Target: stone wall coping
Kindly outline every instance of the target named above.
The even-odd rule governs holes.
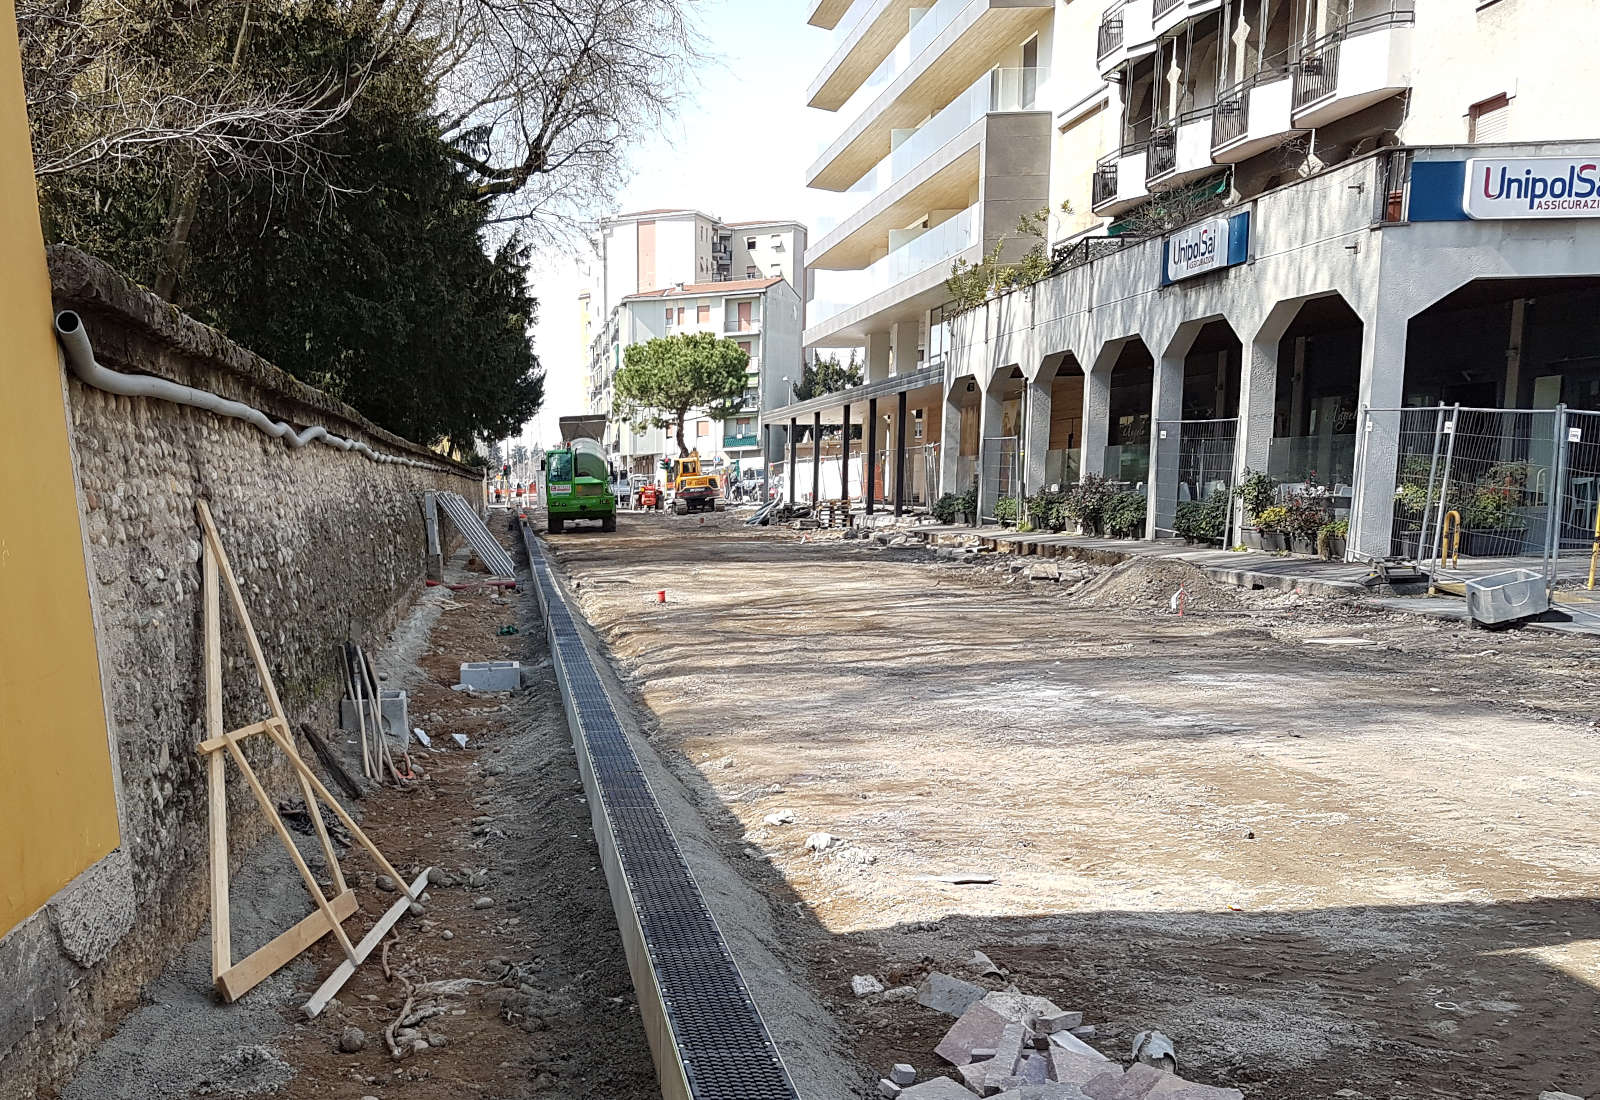
[[[157,356],[123,357],[113,353],[101,358],[101,347],[113,348],[103,339],[106,325],[130,331],[136,337],[163,345],[199,366],[234,378],[244,390],[220,395],[260,407],[263,411],[302,427],[319,423],[338,435],[364,434],[371,445],[380,444],[437,463],[455,473],[480,481],[484,472],[378,426],[347,403],[301,381],[130,280],[103,261],[71,246],[56,244],[46,249],[55,310],[70,308],[82,314],[102,365],[125,372],[147,374],[192,387],[198,383]]]

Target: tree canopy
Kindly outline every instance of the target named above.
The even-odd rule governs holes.
[[[795,401],[801,401],[839,391],[862,384],[862,374],[856,352],[853,348],[847,364],[841,364],[836,354],[817,358],[814,363],[806,364],[803,368],[800,380],[792,385]]]
[[[654,131],[699,53],[679,0],[16,0],[25,82],[46,238],[83,247],[312,385],[332,391],[385,427],[426,443],[447,442],[469,452],[481,441],[511,433],[538,410],[544,379],[530,337],[538,306],[526,289],[531,246],[569,238],[585,218],[607,207],[626,178],[624,155],[634,136]]]
[[[617,414],[632,425],[673,428],[680,455],[689,454],[683,426],[691,410],[704,409],[713,420],[726,420],[737,414],[744,403],[749,357],[735,342],[709,333],[673,334],[628,347],[614,383]]]

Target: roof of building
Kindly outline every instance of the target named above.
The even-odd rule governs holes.
[[[636,219],[671,215],[676,216],[698,216],[716,224],[718,219],[697,209],[687,208],[659,208],[655,209],[621,213],[601,220],[603,224],[626,221]]]
[[[766,220],[745,221],[724,223],[728,228],[736,229],[757,228],[767,226],[791,226],[805,229],[804,224],[794,219],[768,219]]]
[[[684,285],[652,290],[624,296],[623,301],[650,299],[705,296],[715,294],[729,294],[746,293],[764,290],[784,281],[782,277],[760,278]]]

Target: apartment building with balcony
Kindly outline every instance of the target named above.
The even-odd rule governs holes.
[[[579,293],[580,320],[587,334],[583,371],[589,412],[607,414],[614,408],[614,379],[628,346],[670,334],[708,331],[736,340],[751,356],[751,384],[744,411],[726,425],[699,416],[691,426],[691,444],[707,458],[746,463],[760,457],[758,422],[765,404],[784,404],[800,372],[808,230],[798,221],[783,219],[730,223],[693,209],[656,209],[618,215],[600,222],[596,236],[596,261],[589,277],[594,289]],[[674,441],[660,429],[633,430],[612,422],[607,447],[635,472],[655,474],[659,458],[674,451]]]
[[[1586,45],[1600,30],[1600,5],[1543,0],[1112,0],[1062,0],[1049,21],[1045,107],[1051,118],[1048,193],[1058,270],[1043,282],[962,314],[914,358],[891,355],[890,370],[941,363],[913,380],[937,441],[940,489],[960,493],[977,481],[984,515],[999,496],[1027,493],[1094,473],[1148,495],[1150,534],[1171,534],[1174,509],[1251,470],[1267,471],[1289,491],[1317,485],[1353,523],[1352,551],[1368,557],[1390,551],[1400,447],[1377,412],[1421,405],[1543,410],[1561,404],[1600,410],[1600,110],[1586,90]],[[872,22],[884,6],[819,2],[811,19],[843,28],[834,59],[810,95],[838,97],[851,43],[884,40]],[[889,380],[777,412],[794,425],[849,423],[894,398]],[[806,340],[824,345],[838,334],[868,338],[882,299],[855,313],[813,309]],[[921,56],[892,62],[860,133],[917,79]],[[1195,475],[1195,441],[1203,436],[1226,452],[1226,472]],[[1552,526],[1591,531],[1600,504],[1590,492]],[[859,183],[826,172],[849,151],[855,123],[812,173],[822,183]],[[854,225],[848,221],[812,246],[819,262]],[[1035,185],[1031,175],[1009,182],[1013,193]]]

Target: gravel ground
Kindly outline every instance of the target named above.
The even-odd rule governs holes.
[[[692,797],[673,810],[720,837],[727,866],[765,896],[781,937],[852,1038],[862,1092],[896,1060],[939,1071],[931,1049],[949,1021],[913,1004],[851,996],[850,976],[872,973],[893,987],[935,969],[958,970],[977,948],[1009,973],[980,979],[995,989],[1011,982],[1086,1013],[1105,1052],[1124,1058],[1135,1032],[1156,1026],[1173,1038],[1184,1075],[1262,1098],[1536,1097],[1542,1089],[1600,1093],[1600,884],[1595,647],[1589,640],[1480,630],[1333,601],[1217,588],[1178,562],[1121,570],[1071,565],[1063,582],[1022,580],[1007,567],[964,564],[819,533],[749,529],[724,515],[624,517],[616,535],[580,530],[550,541],[635,702],[643,735]],[[952,886],[927,877],[976,872],[994,883]],[[1189,614],[1166,613],[1175,580],[1187,588]],[[820,856],[803,844],[817,830],[839,839]],[[788,810],[792,825],[763,822]]]
[[[86,1061],[64,1095],[73,1099],[270,1095],[293,1100],[516,1100],[544,1096],[575,1100],[646,1100],[659,1096],[536,606],[532,595],[498,599],[485,592],[430,589],[374,662],[410,695],[410,718],[447,751],[430,753],[413,743],[413,758],[426,773],[403,790],[385,787],[357,804],[363,827],[400,871],[414,875],[423,865],[444,869],[421,918],[403,917],[386,957],[396,980],[386,980],[380,957],[369,959],[317,1021],[301,1021],[297,1008],[341,958],[329,937],[233,1006],[222,1005],[209,989],[210,941],[202,936],[144,996],[144,1005]],[[261,942],[307,913],[311,905],[275,839],[253,852],[233,881],[235,940]],[[401,1013],[403,978],[413,982],[455,982],[454,992],[418,997],[443,1011],[419,1027],[440,1044],[400,1060],[390,1057],[382,1032]],[[475,697],[452,691],[462,660],[519,659],[535,670],[524,691]],[[346,926],[357,940],[396,895],[379,890],[365,854],[355,850],[342,862],[363,906]],[[362,1050],[340,1050],[340,1040],[350,1027],[365,1033]],[[468,736],[465,751],[452,744],[452,732]],[[309,836],[299,846],[318,865]],[[450,580],[470,582],[475,575],[456,570]],[[510,542],[503,512],[496,532]]]

